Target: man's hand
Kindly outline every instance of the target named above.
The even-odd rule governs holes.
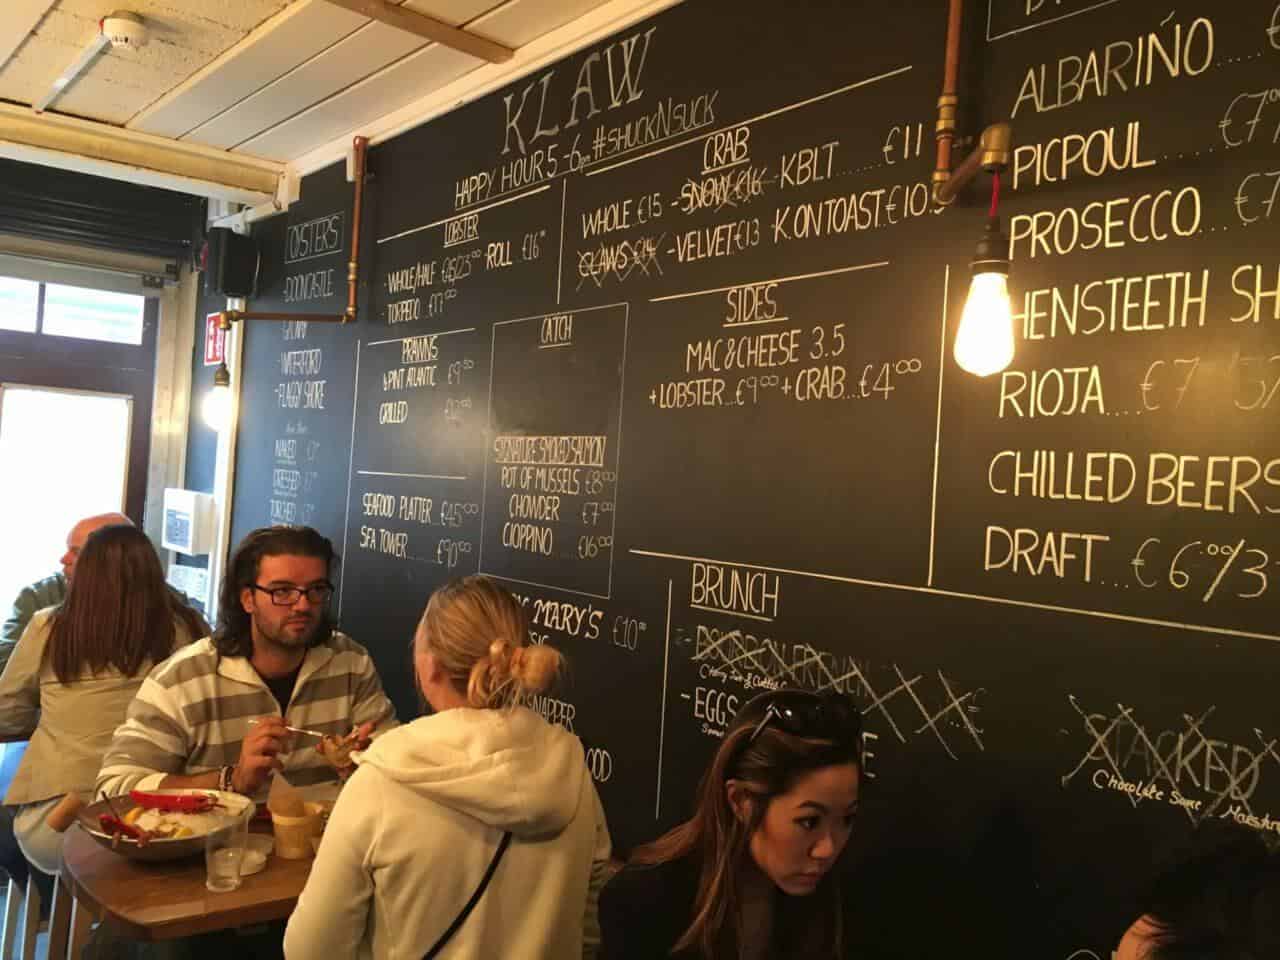
[[[253,795],[265,786],[273,770],[283,768],[279,756],[290,736],[283,718],[276,716],[266,716],[258,719],[243,742],[240,757],[232,773],[232,787],[239,793]]]
[[[355,745],[354,749],[361,751],[367,750],[371,743],[371,736],[377,725],[373,720],[360,725],[351,735]]]
[[[346,780],[354,771],[355,765],[349,757],[353,751],[367,749],[371,742],[371,735],[377,725],[375,722],[366,722],[344,737],[331,736],[324,739],[316,748],[335,769],[342,780]]]

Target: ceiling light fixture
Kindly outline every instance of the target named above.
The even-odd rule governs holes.
[[[972,275],[970,288],[956,335],[954,357],[960,367],[970,373],[984,377],[1004,370],[1012,361],[1015,349],[1011,303],[1008,291],[1008,239],[1002,231],[998,213],[999,171],[993,173],[993,192],[988,220],[971,264]]]
[[[944,207],[953,203],[959,192],[984,170],[992,175],[992,198],[987,223],[972,261],[972,280],[954,345],[954,356],[959,367],[981,377],[1003,371],[1012,361],[1015,350],[1011,301],[1007,290],[1010,265],[1008,240],[1001,230],[998,211],[1000,173],[1008,168],[1012,151],[1012,126],[1004,121],[984,128],[977,147],[952,171],[952,149],[957,140],[957,85],[963,0],[950,0],[943,89],[938,101],[939,118],[936,125],[937,159],[933,180],[933,200]]]
[[[49,91],[33,105],[34,112],[40,113],[49,108],[80,76],[94,61],[106,46],[131,49],[146,45],[148,38],[147,29],[141,18],[131,12],[121,11],[99,20],[97,32],[91,41],[70,65],[66,67],[54,81]]]
[[[230,374],[224,360],[215,370],[213,386],[202,403],[202,415],[207,425],[215,430],[220,432],[225,429],[230,420],[231,395],[230,390]]]

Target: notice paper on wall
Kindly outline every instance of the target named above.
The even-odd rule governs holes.
[[[169,585],[185,594],[189,599],[199,603],[203,607],[208,590],[208,570],[204,567],[185,566],[172,562],[169,567],[166,578]]]

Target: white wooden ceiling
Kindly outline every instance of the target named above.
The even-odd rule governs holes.
[[[150,30],[150,44],[138,50],[106,49],[49,109],[146,133],[288,163],[354,129],[430,95],[485,64],[478,59],[318,0],[0,0],[0,99],[27,106],[39,100],[97,33],[99,18],[121,9],[140,15]],[[608,4],[607,0],[406,0],[405,7],[518,49]]]

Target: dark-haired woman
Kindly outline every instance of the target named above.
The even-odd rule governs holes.
[[[175,601],[164,580],[157,554],[145,534],[130,525],[112,525],[97,530],[86,540],[64,603],[37,613],[23,633],[0,679],[0,736],[30,736],[31,740],[4,803],[16,807],[15,832],[26,858],[47,874],[60,869],[62,836],[44,824],[47,813],[69,792],[90,795],[104,753],[147,671],[178,648],[203,635],[203,622],[194,612]]]
[[[861,771],[861,717],[847,697],[781,690],[755,697],[738,712],[701,784],[694,817],[635,853],[626,868],[612,879],[600,896],[603,960],[653,960],[670,957],[693,960],[777,960],[781,958],[834,959],[842,956],[842,902],[833,870],[848,840],[857,808]]]
[[[1161,873],[1143,902],[1141,915],[1128,929],[1114,954],[1117,960],[1269,960],[1280,956],[1280,850],[1271,848],[1261,834],[1243,826],[1212,821],[1199,825],[1189,851]]]

